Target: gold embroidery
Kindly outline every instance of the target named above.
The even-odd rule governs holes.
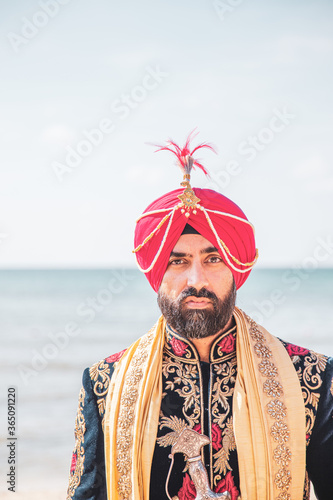
[[[283,468],[278,471],[278,472],[275,477],[275,482],[278,488],[281,489],[288,489],[290,485],[291,481],[291,475],[290,471],[284,468]]]
[[[264,393],[269,397],[273,398],[266,404],[266,409],[271,418],[275,420],[274,424],[271,427],[270,432],[274,440],[279,443],[273,452],[273,457],[276,464],[280,467],[275,475],[274,481],[277,488],[280,491],[277,500],[291,500],[288,490],[292,480],[290,470],[287,468],[290,462],[291,458],[290,450],[284,444],[289,440],[290,432],[287,425],[283,420],[287,415],[287,409],[283,402],[280,398],[283,396],[283,389],[278,379],[278,370],[274,363],[268,360],[270,359],[272,352],[266,344],[265,337],[251,318],[246,315],[250,325],[250,336],[255,343],[253,344],[254,352],[262,359],[258,366],[262,376],[266,378],[263,385]]]
[[[225,429],[223,430],[222,447],[218,452],[214,454],[214,459],[216,460],[214,464],[214,470],[215,474],[217,474],[214,478],[214,485],[216,485],[222,477],[221,474],[226,475],[227,470],[231,470],[229,463],[229,456],[231,451],[235,450],[236,444],[233,429],[233,422],[231,417],[226,423]]]
[[[259,369],[262,375],[267,377],[274,378],[277,374],[277,369],[274,364],[266,359],[263,359],[259,365]]]
[[[289,448],[284,445],[279,445],[274,451],[274,455],[273,455],[275,460],[279,466],[284,467],[288,466],[291,460],[291,452]]]
[[[184,400],[183,409],[183,414],[189,427],[192,428],[199,423],[200,413],[200,389],[196,382],[198,375],[198,369],[196,365],[191,365],[185,364],[177,358],[172,358],[168,356],[166,351],[163,357],[162,369],[162,373],[166,380],[165,386],[166,390],[171,390],[178,393]],[[169,376],[173,376],[172,380],[168,380]],[[175,388],[178,384],[181,388]]]
[[[254,346],[254,349],[258,357],[267,358],[271,357],[272,355],[270,349],[261,342],[257,342]]]
[[[133,429],[135,413],[138,409],[136,407],[139,391],[139,385],[142,381],[143,372],[142,367],[143,363],[147,360],[148,354],[147,348],[154,338],[154,328],[152,328],[145,337],[142,338],[134,355],[128,371],[125,377],[124,390],[121,400],[118,418],[117,435],[117,456],[116,465],[119,476],[118,485],[118,491],[121,498],[125,500],[130,498],[132,493],[131,478],[131,447],[133,439]],[[136,386],[131,385],[135,380]]]
[[[298,368],[298,364],[301,360],[299,356],[293,356],[292,359],[301,384],[303,397],[305,406],[306,424],[306,435],[311,435],[315,421],[316,412],[318,407],[320,395],[318,391],[322,384],[322,379],[321,374],[326,369],[327,357],[309,350],[304,359],[304,365],[302,364]],[[310,443],[308,439],[307,444]]]
[[[231,408],[229,402],[233,394],[236,375],[236,369],[237,363],[235,355],[230,361],[213,365],[213,368],[216,374],[216,380],[213,386],[211,403],[213,422],[222,430],[222,448],[213,453],[214,465],[213,463],[214,475],[214,487],[222,477],[221,474],[225,475],[231,468],[229,462],[230,452],[237,448],[233,431],[232,417],[227,419],[231,412]]]
[[[271,379],[267,379],[265,382],[263,387],[266,394],[271,397],[279,397],[283,394],[283,390],[281,385],[278,381]]]
[[[215,365],[213,368],[217,375],[216,380],[213,386],[211,403],[212,407],[213,422],[222,428],[224,421],[230,412],[230,406],[227,398],[230,398],[233,394],[236,375],[236,359],[234,356],[234,359],[228,362]],[[222,412],[218,409],[220,404],[225,412]],[[228,386],[231,382],[232,387]]]
[[[250,334],[253,341],[253,348],[259,359],[259,368],[263,378],[263,390],[267,397],[267,411],[273,420],[270,431],[276,445],[273,451],[273,458],[278,467],[274,479],[276,486],[280,491],[277,495],[277,500],[290,500],[289,488],[292,479],[289,469],[292,457],[288,442],[290,438],[290,433],[285,418],[287,414],[287,410],[283,402],[283,388],[279,380],[278,368],[272,362],[272,354],[266,343],[265,336],[257,327],[254,321],[249,318],[250,326]],[[235,439],[233,433],[231,412],[229,398],[233,393],[237,367],[235,355],[231,353],[232,358],[228,363],[212,362],[212,368],[216,376],[213,380],[210,405],[213,423],[218,425],[222,432],[222,446],[218,451],[212,450],[213,461],[212,466],[214,487],[230,468],[229,457],[231,451],[235,449]],[[320,392],[318,390],[322,384],[322,373],[326,367],[327,357],[309,351],[305,356],[293,356],[292,359],[301,384],[304,399],[307,428],[307,432],[312,430],[318,405]],[[194,385],[189,382],[190,378],[198,378],[197,365],[198,361],[194,359],[185,361],[183,356],[179,359],[174,353],[167,351],[169,357],[165,356],[163,367],[163,375],[167,379],[164,385],[166,391],[178,390],[178,394],[190,403],[194,404],[195,399],[200,402],[198,382],[196,392],[197,396],[193,395]],[[187,424],[184,419],[172,420],[176,417],[165,418],[161,410],[160,429],[167,426],[174,431],[158,439],[158,445],[163,446],[171,446],[174,441],[177,426],[188,425],[192,427],[199,422],[198,418],[190,419],[194,415],[189,413],[190,405],[188,405],[186,414]],[[305,483],[304,500],[308,500],[307,482]],[[187,388],[178,389],[180,384],[185,384]],[[330,390],[333,396],[333,379]],[[167,397],[168,393],[164,392],[162,398]],[[186,368],[182,364],[186,362]]]
[[[286,417],[287,414],[286,411],[287,410],[284,404],[279,400],[271,400],[267,405],[267,410],[271,417],[275,419],[280,420]]]
[[[99,413],[102,417],[102,427],[104,431],[104,420],[105,414],[106,396],[108,391],[110,380],[110,370],[109,365],[103,360],[96,363],[89,369],[90,376],[93,382],[95,382],[93,389],[94,393],[98,398],[97,401]]]
[[[84,469],[84,459],[85,459],[83,443],[84,443],[84,436],[86,429],[83,413],[84,402],[85,396],[85,391],[82,386],[79,396],[79,402],[77,414],[75,424],[75,447],[73,453],[76,454],[76,463],[74,472],[70,474],[69,480],[69,484],[67,492],[67,500],[70,500],[74,496],[75,490],[80,483],[81,479]]]
[[[157,443],[162,447],[172,446],[176,440],[179,433],[185,425],[191,428],[200,423],[200,389],[197,382],[199,374],[197,365],[188,364],[174,356],[170,357],[166,350],[163,360],[162,368],[164,379],[164,387],[166,391],[177,392],[184,400],[182,407],[184,419],[173,416],[169,418],[161,414],[159,426],[160,430],[167,427],[173,431],[157,438]],[[214,486],[230,468],[229,461],[230,452],[236,448],[231,412],[230,401],[233,393],[236,376],[237,363],[235,353],[233,353],[233,359],[223,363],[216,363],[211,366],[215,374],[210,404],[213,426],[218,426],[221,432],[221,448],[215,451],[211,448],[213,458],[214,480]],[[163,392],[162,398],[168,397],[168,392]],[[181,388],[177,388],[180,384]]]
[[[278,421],[274,423],[274,424],[271,428],[271,434],[274,440],[279,443],[283,443],[288,441],[290,436],[290,434],[289,430],[287,426],[284,422],[280,421]]]

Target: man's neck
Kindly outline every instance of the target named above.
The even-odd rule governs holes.
[[[235,325],[235,321],[233,315],[232,315],[225,328],[213,335],[205,338],[195,339],[191,339],[191,341],[195,347],[199,355],[201,361],[209,362],[210,358],[209,358],[211,347],[216,338],[223,333],[227,331]]]

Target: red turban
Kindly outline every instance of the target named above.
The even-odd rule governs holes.
[[[135,252],[139,268],[143,271],[154,290],[158,291],[168,264],[170,255],[186,224],[189,224],[218,249],[223,260],[233,274],[237,289],[244,283],[257,259],[254,236],[254,230],[241,209],[229,199],[216,191],[208,189],[193,188],[193,192],[199,200],[188,207],[185,199],[183,203],[178,196],[184,193],[184,189],[178,189],[165,194],[150,204],[138,220],[135,231]]]

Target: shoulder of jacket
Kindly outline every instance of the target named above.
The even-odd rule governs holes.
[[[284,346],[292,361],[294,365],[300,366],[304,364],[307,368],[308,366],[315,367],[318,373],[325,371],[328,360],[328,356],[318,353],[310,349],[302,347],[286,341],[278,339]]]
[[[104,383],[108,375],[113,372],[114,363],[120,360],[122,356],[126,351],[125,349],[117,353],[111,355],[93,364],[89,369],[89,373],[90,377],[93,382],[100,382]]]
[[[89,373],[93,394],[96,400],[98,407],[99,413],[104,422],[104,416],[106,405],[106,398],[108,391],[112,374],[114,370],[114,364],[119,361],[122,356],[126,350],[124,350],[99,361],[92,365],[89,369]]]

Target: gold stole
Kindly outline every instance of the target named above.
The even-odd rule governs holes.
[[[162,396],[162,362],[164,342],[165,321],[162,315],[156,325],[145,335],[132,344],[119,361],[112,376],[106,402],[105,425],[105,451],[106,473],[108,500],[117,500],[124,499],[138,500],[149,499],[150,475],[151,463],[155,447],[161,400]]]
[[[306,442],[305,419],[305,409],[298,376],[287,352],[279,340],[274,337],[235,307],[234,315],[237,327],[236,343],[237,363],[237,376],[233,399],[234,431],[239,465],[241,500],[302,500],[305,478],[305,446]]]
[[[241,500],[302,500],[305,476],[305,410],[299,381],[292,363],[283,345],[236,307],[234,313],[237,326],[237,376],[233,401],[234,427],[239,464]],[[155,326],[128,349],[118,363],[112,376],[106,403],[105,426],[105,453],[108,500],[149,500],[150,472],[156,439],[162,393],[162,363],[165,329],[165,321],[162,316]]]

